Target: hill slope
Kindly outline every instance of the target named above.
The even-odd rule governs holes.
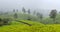
[[[25,24],[15,21],[12,22],[11,25],[8,25],[0,27],[0,32],[60,32],[60,28],[59,30],[60,26],[60,24],[54,24],[50,25],[52,24],[46,25],[36,22],[25,20],[20,20],[27,23],[32,24],[32,26],[29,26]]]

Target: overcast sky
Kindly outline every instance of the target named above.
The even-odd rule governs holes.
[[[56,10],[60,11],[60,0],[0,0],[0,9],[2,9],[3,11],[8,10],[16,9],[20,9],[20,11],[22,7],[25,7],[27,9],[45,9],[45,13],[46,13],[53,9],[58,9]],[[4,10],[4,9],[5,9],[6,10]],[[48,11],[47,12],[47,10],[48,10]],[[43,10],[43,12],[44,12],[44,11]]]
[[[59,10],[60,8],[60,0],[0,0],[0,8],[9,9],[14,9],[12,8],[19,9],[23,7],[33,9],[55,9]]]

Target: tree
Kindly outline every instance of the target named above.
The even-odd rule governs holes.
[[[30,13],[30,9],[27,10],[29,11],[27,11],[29,15],[28,16],[28,20],[31,20],[30,15],[31,11]]]
[[[16,11],[18,12],[18,8]]]
[[[30,9],[28,9],[28,14],[30,14]]]
[[[42,21],[43,18],[43,14],[42,14],[38,12],[37,15]]]
[[[41,13],[37,12],[37,16],[41,15],[39,14]]]
[[[40,14],[40,18],[42,21],[43,18],[43,14]]]
[[[51,16],[49,17],[53,19],[54,22],[57,14],[57,10],[55,9],[51,11],[49,16]]]
[[[3,24],[6,25],[11,24],[8,22],[10,22],[9,18],[5,18],[4,20],[3,18]]]
[[[3,24],[1,17],[0,20],[0,26],[4,25]]]
[[[15,12],[15,9],[13,9],[13,12]]]
[[[26,11],[24,7],[22,9],[23,13],[26,13]]]
[[[14,18],[18,18],[18,16],[16,12],[14,15]]]
[[[34,9],[33,15],[35,15],[36,11]]]

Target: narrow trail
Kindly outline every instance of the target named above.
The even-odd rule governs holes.
[[[24,22],[17,20],[15,20],[15,21],[25,24],[29,26],[31,26],[33,25],[25,22]]]

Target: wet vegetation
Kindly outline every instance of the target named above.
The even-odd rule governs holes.
[[[44,15],[43,14],[39,12],[35,12],[35,9],[34,12],[35,13],[31,14],[31,10],[30,9],[26,10],[25,10],[24,6],[22,9],[22,13],[18,11],[20,10],[16,9],[18,10],[13,9],[13,11],[9,13],[6,13],[9,11],[2,13],[0,13],[0,32],[60,32],[60,28],[59,30],[60,26],[60,14],[59,16],[60,13],[57,13],[57,10],[56,9],[52,10],[51,11],[49,15],[49,17],[44,17]]]

